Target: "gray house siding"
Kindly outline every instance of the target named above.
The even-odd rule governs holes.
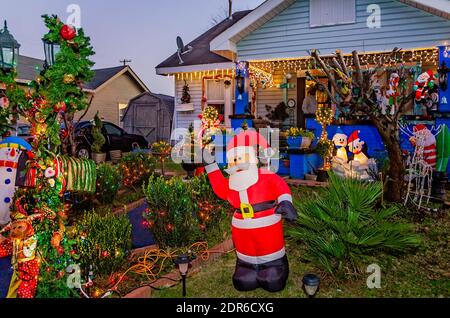
[[[362,52],[383,51],[388,51],[396,47],[405,49],[431,47],[450,43],[450,21],[394,0],[356,0],[356,23],[340,25],[316,27],[311,28],[309,18],[309,0],[297,0],[293,5],[239,42],[237,48],[239,59],[245,60],[275,59],[308,56],[307,50],[314,49],[319,49],[322,54],[331,54],[337,49],[341,49],[345,54],[355,50]],[[381,28],[371,29],[367,27],[367,18],[371,15],[367,11],[367,6],[371,4],[378,4],[381,9]]]

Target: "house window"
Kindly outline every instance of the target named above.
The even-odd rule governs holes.
[[[128,105],[129,104],[119,103],[118,108],[119,106],[119,125],[122,129],[123,127],[123,121],[122,123],[123,116],[125,113],[126,109]]]
[[[225,98],[226,100],[225,93],[225,87],[224,80],[220,80],[208,79],[205,84],[206,88],[207,105],[215,107],[218,110],[219,114],[225,116],[225,103],[226,105]]]
[[[327,26],[343,24],[356,23],[356,7],[355,0],[310,0],[310,26],[313,27]]]

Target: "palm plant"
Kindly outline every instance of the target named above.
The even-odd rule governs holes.
[[[412,225],[395,220],[394,217],[400,209],[394,205],[387,207],[379,205],[382,189],[382,184],[378,182],[369,183],[351,179],[342,179],[330,173],[330,185],[321,195],[307,202],[297,203],[297,207],[300,212],[297,224],[288,230],[289,235],[294,238],[303,241],[307,247],[307,253],[306,258],[332,275],[339,275],[350,273],[359,272],[360,265],[370,257],[380,252],[401,252],[417,246],[420,242],[419,237],[413,232]]]

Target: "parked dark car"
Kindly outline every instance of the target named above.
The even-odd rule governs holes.
[[[14,135],[14,133],[16,133],[18,137],[19,137],[31,144],[35,138],[30,132],[31,130],[31,126],[28,124],[23,124],[19,123],[16,129],[17,129],[16,132],[13,132],[12,135]]]
[[[106,153],[109,157],[109,151],[116,150],[120,150],[123,152],[130,152],[134,149],[144,149],[148,148],[148,143],[144,137],[140,135],[128,134],[126,131],[112,123],[103,121],[103,125],[102,132],[106,140],[105,144],[102,149],[102,152]],[[85,121],[79,123],[75,128],[75,137],[77,144],[77,149],[76,156],[79,158],[91,158],[91,147],[93,140],[92,132],[93,122],[91,121]]]

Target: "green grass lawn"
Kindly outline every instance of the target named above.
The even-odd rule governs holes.
[[[420,248],[408,254],[394,256],[390,255],[380,255],[368,261],[367,265],[377,263],[381,268],[381,289],[369,289],[365,283],[369,275],[364,272],[346,280],[338,280],[321,272],[311,264],[301,259],[307,246],[291,240],[287,241],[287,251],[290,263],[290,274],[287,286],[282,292],[272,294],[261,290],[245,293],[236,291],[232,284],[232,277],[234,270],[236,258],[234,253],[227,254],[221,259],[187,280],[188,297],[197,297],[201,298],[216,297],[220,298],[241,297],[259,298],[272,297],[281,297],[292,298],[305,297],[301,287],[301,279],[305,273],[312,272],[319,274],[322,280],[321,287],[318,297],[330,298],[335,297],[434,297],[450,297],[450,214],[442,217],[427,216],[416,223],[416,231],[422,235],[423,243]],[[181,285],[154,292],[154,297],[181,297]],[[302,188],[298,191],[294,191],[294,197],[298,199],[312,196],[317,190]]]

